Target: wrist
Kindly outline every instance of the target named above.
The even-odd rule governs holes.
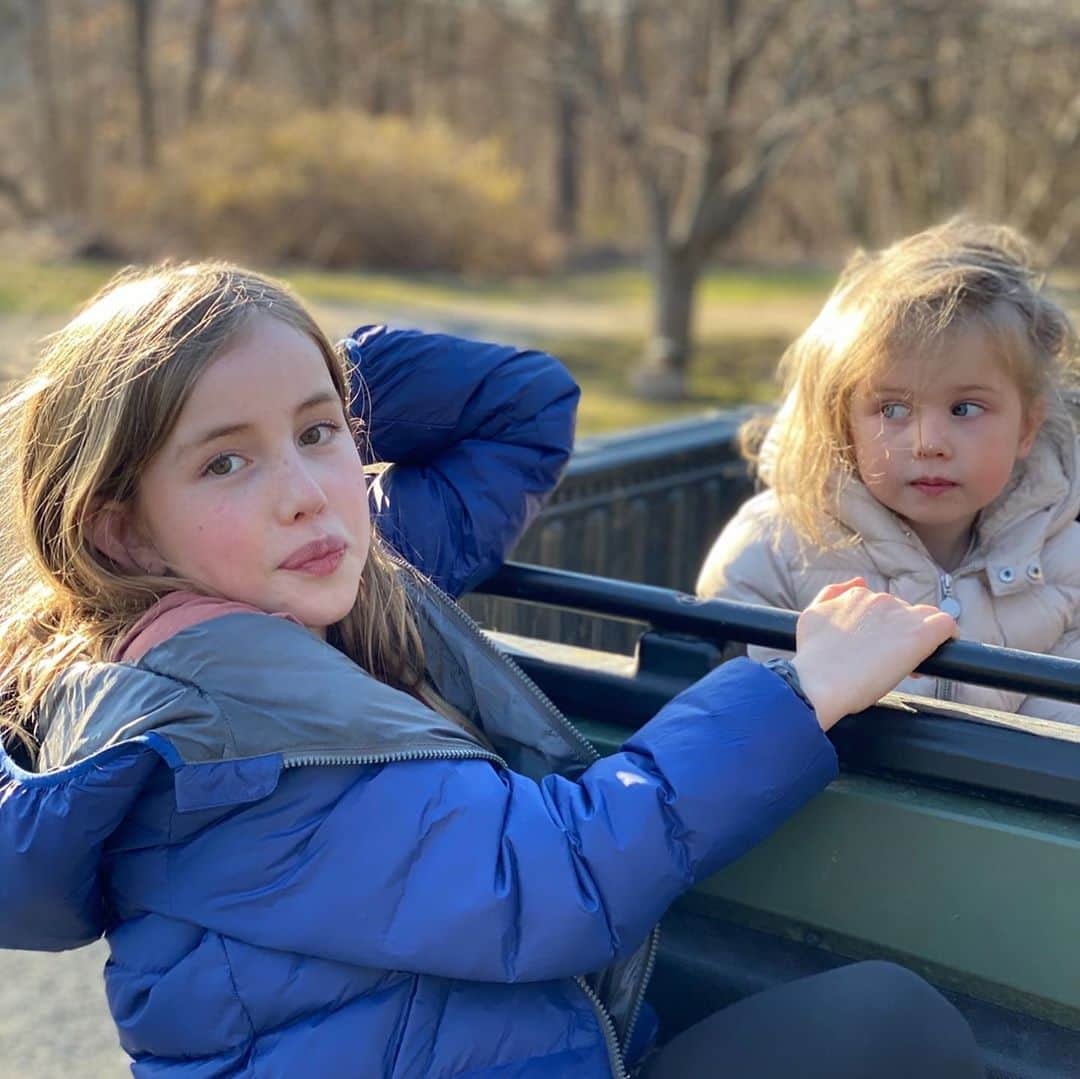
[[[793,662],[785,658],[777,657],[765,661],[763,665],[784,681],[800,700],[810,709],[816,711],[814,704],[804,689],[799,673]]]
[[[819,670],[821,666],[797,656],[789,662],[799,679],[804,698],[813,710],[821,729],[827,732],[846,712],[836,699],[836,687],[832,684],[836,674]]]

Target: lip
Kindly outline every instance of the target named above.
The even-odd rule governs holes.
[[[295,550],[279,565],[279,569],[305,573],[317,576],[326,576],[335,570],[344,556],[346,545],[344,541],[335,537],[323,537],[303,545]]]
[[[946,493],[957,488],[959,484],[943,477],[933,476],[927,476],[911,481],[910,485],[926,495],[938,495]]]

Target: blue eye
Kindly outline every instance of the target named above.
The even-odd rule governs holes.
[[[953,405],[951,411],[952,415],[963,418],[970,418],[980,415],[986,411],[984,407],[973,402],[963,401]]]
[[[208,474],[220,477],[230,475],[244,466],[244,459],[238,454],[227,453],[222,454],[210,461],[204,470],[204,474]]]
[[[880,409],[881,415],[887,420],[907,418],[911,413],[911,407],[901,402],[887,402],[882,404]]]

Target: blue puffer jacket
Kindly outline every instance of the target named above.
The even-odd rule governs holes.
[[[0,945],[44,949],[74,948],[106,932],[112,952],[106,975],[109,1003],[136,1076],[211,1077],[599,1077],[625,1074],[622,1047],[632,1040],[652,959],[652,927],[674,897],[767,834],[835,774],[835,756],[812,715],[776,676],[745,659],[727,664],[677,698],[614,755],[601,761],[547,700],[485,640],[445,593],[403,573],[413,594],[432,680],[441,695],[482,729],[487,741],[372,678],[340,653],[288,621],[254,613],[228,613],[179,632],[134,663],[76,664],[53,684],[41,708],[42,751],[34,774],[0,755]],[[541,355],[377,329],[350,346],[369,385],[374,452],[395,462],[372,493],[384,534],[451,593],[465,588],[497,564],[566,461],[576,391],[559,365]]]

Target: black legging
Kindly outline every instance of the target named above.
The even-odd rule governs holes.
[[[725,1079],[983,1079],[985,1072],[970,1028],[957,1010],[917,975],[891,963],[875,961],[848,965],[753,995],[721,1010],[678,1035],[647,1061],[641,1074],[646,1079],[688,1079],[715,1076]]]

